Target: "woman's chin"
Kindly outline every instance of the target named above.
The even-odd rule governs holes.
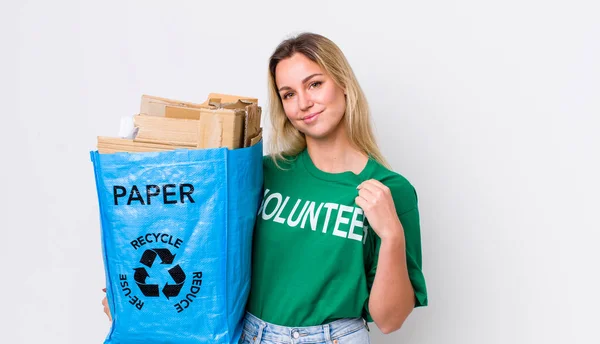
[[[305,137],[308,139],[316,140],[320,141],[327,140],[334,138],[340,133],[339,130],[335,130],[335,128],[319,128],[315,127],[304,131]]]

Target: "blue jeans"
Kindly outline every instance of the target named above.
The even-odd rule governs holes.
[[[288,327],[271,324],[262,320],[247,312],[244,321],[243,329],[239,344],[272,344],[287,343],[294,344],[298,343],[325,344],[370,344],[368,326],[365,320],[361,318],[343,319],[337,320],[330,323],[318,326],[302,327]]]

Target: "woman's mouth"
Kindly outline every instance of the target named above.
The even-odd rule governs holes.
[[[309,123],[313,122],[317,119],[318,115],[322,113],[324,111],[318,111],[320,112],[313,113],[306,116],[301,119],[305,122],[303,123]]]

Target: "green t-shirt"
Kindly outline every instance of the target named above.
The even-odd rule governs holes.
[[[355,200],[358,193],[356,187],[365,180],[377,179],[390,188],[399,217],[405,231],[408,272],[415,292],[416,306],[428,305],[425,281],[421,269],[421,248],[419,218],[416,193],[413,187],[404,177],[387,169],[371,158],[362,172],[357,175],[352,172],[327,173],[314,166],[306,149],[290,162],[278,162],[284,170],[277,167],[268,156],[264,158],[264,198],[258,214],[253,241],[253,253],[251,287],[247,310],[267,322],[292,327],[320,325],[342,318],[364,317],[372,322],[368,309],[369,293],[375,277],[381,240],[369,226]]]

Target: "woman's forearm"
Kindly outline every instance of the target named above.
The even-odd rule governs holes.
[[[402,231],[396,231],[397,236],[390,238],[382,238],[379,254],[377,270],[373,285],[371,291],[369,303],[369,310],[372,317],[379,328],[383,333],[389,333],[398,330],[402,325],[414,307],[415,302],[414,297],[414,291],[408,273],[406,259],[405,240]]]

